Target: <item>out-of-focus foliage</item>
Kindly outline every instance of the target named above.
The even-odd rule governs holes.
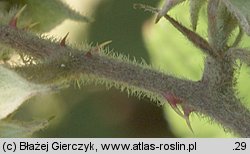
[[[196,30],[198,22],[200,15],[200,11],[202,7],[205,3],[207,1],[203,0],[190,0],[190,17],[193,31],[194,30]]]
[[[6,118],[6,117],[17,109],[18,109],[21,104],[26,100],[33,96],[43,92],[49,91],[50,87],[33,84],[20,77],[19,75],[14,72],[7,69],[1,66],[0,67],[0,119]]]
[[[250,34],[250,11],[249,7],[250,5],[250,1],[248,0],[222,0],[227,7],[230,12],[236,17],[239,23],[244,30],[249,36]]]
[[[38,120],[30,122],[24,122],[8,120],[8,119],[0,122],[0,136],[1,138],[16,137],[31,137],[33,134],[35,132],[45,128],[48,124],[48,121],[46,120]]]
[[[68,5],[63,2],[64,1],[58,0],[10,0],[8,4],[10,10],[13,7],[20,7],[24,5],[27,5],[27,7],[23,13],[22,18],[23,24],[27,26],[30,24],[37,23],[33,28],[33,30],[35,30],[39,32],[47,32],[54,28],[60,24],[66,19],[69,19],[82,22],[87,22],[87,23],[91,21],[91,19],[83,15],[76,11]]]

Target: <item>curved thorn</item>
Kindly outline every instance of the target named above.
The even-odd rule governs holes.
[[[169,103],[173,110],[180,116],[184,118],[184,115],[178,107],[170,103]]]
[[[13,17],[10,21],[8,25],[13,28],[17,28],[17,18]]]
[[[184,118],[188,127],[191,131],[194,135],[194,132],[191,125],[190,121],[189,116],[185,116],[184,114]]]
[[[92,58],[92,54],[91,51],[89,51],[85,53],[85,56],[89,58]]]
[[[103,47],[113,42],[111,41],[113,40],[108,40],[110,41],[106,41],[102,43],[99,45],[97,43],[97,46],[91,49],[91,52],[100,52],[102,48],[105,48]]]
[[[69,34],[69,31],[63,38],[60,43],[61,46],[65,47],[66,45],[66,40]]]
[[[177,106],[177,104],[180,104],[181,103],[181,99],[180,99],[173,94],[172,94],[168,92],[162,95],[164,96],[164,97],[168,102],[174,111],[179,115],[184,118],[184,115]]]
[[[186,122],[186,123],[193,134],[194,134],[194,132],[191,126],[190,119],[189,118],[190,114],[194,111],[193,110],[185,106],[182,106],[182,107],[184,114],[184,118]]]
[[[27,6],[28,5],[24,5],[16,14],[14,17],[13,16],[9,23],[9,26],[15,28],[17,28],[17,21],[21,14],[25,9]]]
[[[98,44],[99,48],[102,48],[107,45],[113,42],[111,41],[113,40],[108,40],[110,41],[106,41],[102,43],[99,45]]]
[[[39,23],[40,22],[35,22],[33,23],[32,23],[28,25],[23,29],[25,30],[29,30],[38,25]]]

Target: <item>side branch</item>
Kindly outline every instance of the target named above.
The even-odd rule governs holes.
[[[239,48],[230,48],[228,52],[227,51],[227,56],[228,56],[234,59],[235,60],[239,59],[240,61],[248,65],[249,67],[250,65],[250,50]]]
[[[164,16],[166,20],[167,20],[178,30],[185,36],[187,37],[190,42],[191,42],[197,47],[207,54],[215,58],[220,56],[218,54],[218,53],[213,50],[213,49],[206,40],[201,37],[200,35],[195,32],[191,30],[190,30],[181,24],[169,15],[165,14]],[[153,8],[153,7],[141,4],[135,4],[134,6],[135,8],[144,9],[146,11],[148,11],[154,13],[158,13],[160,10],[156,8]]]

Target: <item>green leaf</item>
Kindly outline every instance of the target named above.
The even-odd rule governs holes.
[[[37,94],[49,91],[51,89],[50,88],[46,86],[38,85],[31,83],[27,81],[21,77],[16,73],[2,66],[0,66],[0,119],[2,119],[6,117],[17,109],[24,101]]]
[[[45,32],[49,31],[55,27],[60,24],[66,19],[70,19],[75,21],[86,22],[90,22],[90,19],[85,16],[82,15],[71,8],[66,4],[60,0],[12,0],[12,6],[17,5],[15,4],[22,5],[27,4],[27,7],[23,13],[22,17],[20,18],[24,18],[27,23],[26,24],[38,23],[39,24],[34,27],[34,29],[40,32]]]
[[[208,15],[208,39],[211,46],[218,52],[224,52],[224,51],[228,45],[228,40],[230,37],[232,32],[237,26],[237,20],[227,8],[224,4],[224,3],[219,0],[212,0],[208,2],[208,11],[207,9]]]
[[[49,123],[48,120],[38,120],[30,122],[21,122],[13,120],[1,120],[0,123],[0,137],[2,138],[19,137],[29,137],[35,132],[45,128],[48,124]]]
[[[237,18],[238,22],[241,26],[243,30],[248,34],[246,35],[250,35],[250,1],[248,0],[222,0],[230,12]]]
[[[160,19],[162,17],[166,14],[167,14],[170,9],[171,9],[175,6],[185,1],[186,0],[165,0],[164,4],[163,4],[162,8],[159,12],[156,18],[155,22],[157,23]]]
[[[196,30],[198,19],[200,10],[203,5],[206,1],[207,0],[190,0],[190,17],[193,30]]]

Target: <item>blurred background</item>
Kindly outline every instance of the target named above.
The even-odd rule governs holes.
[[[11,0],[0,2],[1,9],[8,9],[15,4],[22,5],[25,3],[32,3],[27,6],[26,16],[32,16],[34,20],[40,22],[35,30],[41,33],[58,38],[62,38],[68,32],[70,33],[67,44],[73,44],[90,43],[95,44],[107,41],[112,39],[112,44],[108,45],[110,50],[133,58],[134,57],[140,62],[142,57],[146,62],[155,68],[174,75],[192,80],[199,80],[202,74],[204,61],[204,55],[189,42],[175,29],[166,20],[161,20],[158,24],[154,24],[154,15],[143,11],[133,9],[133,3],[142,3],[157,7],[161,5],[163,1],[157,0],[61,0],[75,10],[93,19],[91,23],[78,22],[69,18],[65,19],[60,11],[64,12],[64,10],[57,10],[58,14],[55,14],[54,10],[47,5],[48,0],[44,0],[44,5],[35,4],[36,0]],[[45,119],[52,116],[55,116],[49,127],[35,134],[35,137],[235,137],[229,132],[225,132],[222,126],[219,125],[207,117],[194,114],[191,115],[191,124],[194,130],[194,134],[189,130],[184,120],[173,111],[167,104],[163,106],[158,106],[150,101],[146,98],[140,100],[114,89],[107,90],[104,86],[87,85],[79,88],[74,84],[69,88],[54,94],[37,96],[27,101],[16,113],[15,118],[29,121],[33,119]],[[249,106],[250,98],[248,95],[250,88],[248,85],[249,81],[246,73],[250,71],[243,65],[238,76],[239,82],[238,87],[240,95],[243,99],[245,104]],[[189,3],[185,2],[169,12],[170,14],[187,27],[191,27],[189,20]],[[197,32],[207,39],[206,26],[206,6],[201,11]],[[249,39],[245,37],[242,46],[249,46]]]

